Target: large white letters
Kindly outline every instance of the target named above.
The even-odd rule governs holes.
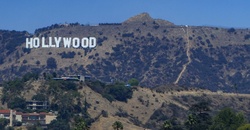
[[[26,38],[26,48],[33,48],[33,38]]]
[[[38,48],[40,45],[40,39],[38,38],[34,38],[33,41],[33,46],[34,48]]]
[[[58,47],[59,49],[60,40],[61,42],[61,37],[56,38],[58,37],[54,37],[57,49]]]
[[[51,47],[55,47],[55,45],[53,45],[53,43],[52,39],[53,41],[52,37],[49,37],[49,46]]]
[[[78,38],[73,38],[73,44],[72,44],[74,48],[79,48],[80,44],[80,39]]]
[[[71,42],[71,38],[63,38],[64,44],[65,49],[66,48],[70,48]]]
[[[45,39],[46,38],[42,37],[42,47],[44,48],[48,48],[50,46],[45,44]]]
[[[90,37],[89,40],[89,48],[93,48],[96,47],[96,38],[94,37]]]
[[[37,37],[33,37],[35,38],[26,38],[26,48],[39,48],[41,44],[42,49],[43,48],[59,48],[60,46],[66,48],[72,48],[70,47],[77,48],[92,48],[96,47],[96,45],[97,41],[95,37],[84,37],[80,39],[81,38],[75,37],[74,38],[68,37],[49,37],[48,36],[47,41],[45,37],[42,37],[41,40]],[[46,41],[48,42],[46,45]]]
[[[82,38],[82,45],[80,45],[84,48],[87,48],[89,44],[89,42],[88,38]]]

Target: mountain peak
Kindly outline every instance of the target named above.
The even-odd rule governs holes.
[[[159,19],[153,19],[148,13],[144,12],[144,13],[139,14],[130,18],[123,23],[142,23],[153,22],[151,23],[155,22],[162,25],[169,25],[167,26],[172,25],[170,26],[174,25],[174,24],[168,21]]]
[[[147,13],[141,13],[141,14],[134,16],[125,21],[125,23],[136,22],[147,22],[155,20]]]

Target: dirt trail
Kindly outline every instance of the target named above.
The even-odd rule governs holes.
[[[186,54],[188,58],[188,62],[187,63],[183,65],[183,69],[182,70],[178,76],[178,77],[174,83],[174,84],[178,84],[178,83],[186,69],[186,68],[192,61],[191,57],[190,56],[190,46],[189,37],[188,30],[188,26],[186,26],[186,33],[187,47]],[[185,32],[184,28],[183,31]]]
[[[188,95],[197,96],[201,96],[205,94],[205,95],[209,95],[214,96],[221,95],[225,97],[227,96],[230,97],[246,97],[250,98],[250,94],[246,94],[232,93],[215,92],[207,91],[196,91],[198,92],[192,91],[181,91],[179,92],[174,92],[174,96],[190,96]],[[171,94],[166,94],[169,95],[173,95]]]
[[[185,109],[183,110],[188,110],[189,108],[189,107],[182,104],[177,101],[174,100],[170,98],[170,95],[167,100],[164,101],[167,102],[174,104],[179,107]]]
[[[91,125],[90,130],[113,130],[113,127],[112,126],[115,121],[120,121],[122,123],[125,130],[145,130],[144,128],[134,125],[132,121],[131,123],[128,119],[117,117],[110,116],[108,117],[101,117],[98,119],[99,120],[95,122]]]
[[[0,96],[1,98],[3,88],[1,86],[0,89]]]

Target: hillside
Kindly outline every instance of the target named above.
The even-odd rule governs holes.
[[[112,124],[116,121],[122,122],[124,129],[135,130],[142,130],[146,128],[155,130],[156,129],[160,129],[165,121],[174,119],[181,124],[185,123],[188,116],[191,112],[193,105],[203,101],[209,102],[209,109],[208,113],[212,116],[216,114],[222,109],[228,107],[232,108],[238,112],[242,112],[247,119],[250,120],[250,109],[247,107],[250,102],[250,94],[242,94],[215,92],[194,88],[186,89],[188,88],[168,89],[163,89],[166,91],[162,91],[159,89],[153,89],[138,87],[140,86],[133,87],[133,96],[125,102],[116,100],[111,102],[97,91],[93,90],[90,86],[75,82],[77,86],[77,89],[69,88],[65,88],[66,86],[59,85],[60,82],[40,80],[30,80],[32,81],[27,81],[20,91],[23,91],[17,97],[23,98],[26,100],[31,100],[35,96],[43,94],[48,99],[52,110],[58,110],[60,115],[58,119],[60,122],[61,113],[69,110],[74,113],[82,113],[86,106],[85,100],[87,103],[87,111],[92,121],[90,128],[92,130],[112,130]],[[13,93],[19,93],[15,89],[11,89],[8,93],[11,94],[10,91]],[[2,105],[2,109],[7,106],[6,103]],[[171,86],[161,86],[167,88],[171,88]],[[5,99],[1,97],[3,102],[3,99],[7,101],[12,99]]]
[[[195,87],[206,88],[213,91],[222,90],[226,92],[235,91],[249,93],[248,87],[250,80],[249,75],[250,73],[249,68],[250,34],[249,29],[220,28],[216,27],[175,25],[165,20],[151,18],[146,12],[133,17],[121,23],[105,23],[93,26],[89,25],[72,24],[62,25],[56,24],[45,28],[37,29],[34,35],[25,32],[7,31],[0,31],[0,49],[1,63],[0,67],[1,81],[22,75],[28,71],[36,71],[40,73],[49,72],[55,72],[59,75],[77,74],[86,75],[86,74],[103,81],[108,82],[112,79],[126,81],[132,78],[138,79],[141,86],[150,87],[154,87],[166,84],[176,84],[180,86]],[[49,48],[25,49],[25,38],[30,37],[38,37],[52,37],[97,37],[97,45],[95,49],[55,48]],[[48,61],[49,58],[54,59],[56,65],[51,65]]]
[[[96,99],[91,99],[87,93],[88,100],[92,105],[88,113],[94,114],[95,112],[99,113],[103,110],[107,111],[112,118],[114,117],[118,120],[131,124],[128,127],[132,124],[134,125],[138,125],[145,128],[160,128],[165,120],[169,120],[176,117],[179,121],[184,122],[183,119],[187,118],[189,111],[190,107],[195,104],[204,99],[211,101],[211,110],[213,110],[212,115],[216,112],[226,107],[230,107],[243,112],[249,120],[250,115],[248,114],[250,110],[247,106],[249,104],[249,100],[250,96],[246,94],[220,93],[208,91],[209,90],[187,90],[181,89],[183,90],[175,91],[175,90],[162,93],[157,92],[146,88],[138,88],[138,90],[134,91],[133,98],[129,99],[127,103],[121,102],[113,102],[109,105],[100,97],[96,97]],[[104,119],[100,118],[95,124],[102,125],[102,130],[110,128],[110,125],[105,127],[106,123],[102,122],[108,122],[108,120],[114,121],[114,119]],[[120,109],[129,115],[121,118],[115,114],[119,111],[116,109]],[[124,118],[130,119],[130,121],[126,121]],[[99,104],[94,103],[95,101],[99,101]],[[94,107],[98,109],[91,111]],[[134,117],[137,120],[131,121]],[[92,96],[96,96],[93,93],[92,91]],[[113,111],[115,107],[116,111]]]

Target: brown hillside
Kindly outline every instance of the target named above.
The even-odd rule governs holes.
[[[34,35],[28,34],[24,32],[1,31],[0,35],[1,39],[0,80],[5,80],[22,75],[28,71],[47,72],[54,71],[60,75],[77,74],[83,75],[87,74],[97,79],[108,82],[112,79],[126,81],[132,78],[136,78],[140,81],[140,85],[148,87],[154,87],[165,84],[175,84],[179,85],[200,87],[215,91],[219,89],[228,92],[234,91],[232,85],[237,84],[239,92],[248,93],[250,68],[249,63],[249,45],[250,33],[248,29],[223,28],[199,26],[183,26],[175,25],[165,20],[153,19],[148,13],[143,13],[130,18],[122,23],[110,23],[91,26],[90,25],[70,24],[56,24],[49,27],[38,29]],[[97,38],[97,45],[95,49],[54,48],[41,48],[25,49],[25,38],[30,37],[46,37],[47,42],[49,37],[60,37],[88,37],[92,36]],[[50,58],[55,58],[56,66],[52,67],[48,65],[47,60]]]
[[[98,93],[94,91],[87,86],[82,87],[84,88],[77,90],[81,93],[80,100],[82,101],[86,100],[90,105],[88,112],[92,118],[97,120],[92,124],[91,129],[97,129],[101,128],[106,130],[112,128],[112,124],[116,121],[120,121],[124,124],[124,128],[131,129],[158,128],[162,125],[165,120],[173,118],[177,118],[178,121],[183,122],[186,118],[188,114],[189,109],[192,105],[197,103],[202,100],[210,101],[211,105],[212,115],[219,110],[226,107],[230,107],[234,109],[242,112],[249,118],[250,109],[247,107],[250,102],[250,95],[248,94],[224,93],[220,91],[216,92],[212,92],[208,90],[179,88],[175,90],[172,89],[162,92],[157,91],[147,88],[136,87],[136,89],[134,89],[132,98],[126,102],[122,102],[118,101],[110,102],[105,98]],[[22,95],[26,100],[30,100],[32,96],[38,93],[42,92],[46,92],[48,88],[44,86],[43,81],[31,81],[26,83],[25,91],[23,91]],[[107,114],[107,117],[103,117],[102,113],[104,110]],[[54,99],[50,97],[50,102],[53,103]],[[74,98],[73,102],[76,100]],[[163,113],[159,115],[159,113]]]

